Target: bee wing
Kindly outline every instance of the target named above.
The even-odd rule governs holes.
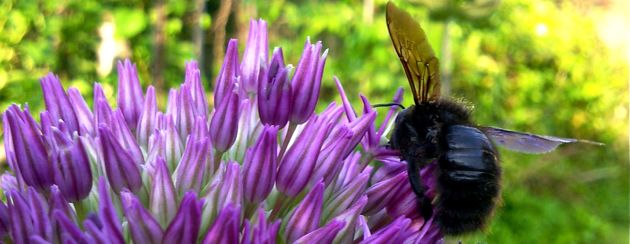
[[[388,2],[387,6],[386,17],[387,24],[391,39],[402,64],[413,93],[415,103],[418,104],[425,101],[433,101],[438,99],[440,94],[439,62],[438,62],[422,28],[408,13],[399,9],[393,3]]]
[[[555,137],[553,136],[538,135],[522,132],[513,131],[494,127],[481,127],[485,134],[497,144],[511,150],[520,152],[537,154],[550,152],[558,147],[559,145],[567,143],[575,143],[577,142],[598,145],[604,145],[602,143],[579,139]]]

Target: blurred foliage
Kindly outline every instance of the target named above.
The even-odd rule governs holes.
[[[439,57],[444,16],[455,15],[449,40],[452,46],[452,96],[474,106],[473,115],[478,123],[536,133],[595,140],[606,143],[604,147],[585,145],[568,145],[546,155],[523,155],[502,150],[503,182],[503,201],[488,229],[484,232],[459,238],[466,242],[511,243],[628,243],[629,204],[628,193],[628,63],[623,51],[606,46],[598,33],[599,21],[611,5],[598,5],[603,1],[545,1],[504,0],[489,13],[467,13],[465,5],[471,1],[452,1],[430,13],[422,4],[428,1],[397,2],[398,6],[407,10],[419,20]],[[117,58],[129,57],[136,63],[144,86],[152,82],[151,66],[154,61],[153,30],[157,16],[153,1],[123,1],[67,0],[58,2],[3,0],[0,5],[0,109],[4,110],[10,103],[29,103],[35,112],[43,107],[38,78],[51,71],[59,75],[66,86],[76,86],[91,100],[91,82],[102,82],[111,98],[116,82],[116,75],[99,76],[97,47],[101,41],[99,30],[103,23],[112,20],[116,29],[115,38],[126,46],[128,51],[117,54]],[[239,38],[242,51],[249,18],[259,17],[269,21],[270,45],[283,47],[287,63],[296,64],[307,36],[321,41],[330,49],[321,96],[322,105],[339,99],[332,78],[338,75],[354,104],[359,107],[358,93],[365,94],[373,104],[388,102],[397,88],[407,86],[403,72],[392,47],[384,21],[385,1],[278,1],[244,0],[236,2],[226,28],[228,37]],[[169,0],[166,4],[164,79],[164,87],[172,87],[182,81],[184,62],[195,57],[190,13],[195,10],[191,1]],[[211,87],[219,64],[210,57],[213,18],[222,1],[209,1],[199,22],[205,34],[202,54],[206,88]],[[412,104],[411,96],[406,96],[403,104]],[[495,3],[495,1],[472,1],[476,3]]]

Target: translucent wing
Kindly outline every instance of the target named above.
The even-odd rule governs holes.
[[[599,145],[603,145],[602,143],[584,140],[565,138],[550,136],[538,135],[527,133],[507,130],[505,129],[490,127],[481,127],[485,134],[497,144],[511,150],[520,152],[537,154],[549,152],[557,148],[561,144],[578,142]]]
[[[438,99],[440,94],[439,63],[420,25],[407,13],[399,9],[393,3],[388,2],[387,6],[386,19],[389,32],[393,43],[404,69],[412,91],[414,96],[414,100],[416,104],[427,101],[433,101]]]

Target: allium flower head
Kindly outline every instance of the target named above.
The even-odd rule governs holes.
[[[265,21],[253,20],[240,62],[236,39],[229,41],[224,63],[215,81],[213,107],[209,107],[199,68],[194,61],[187,63],[183,84],[170,90],[166,110],[158,109],[155,89],[150,85],[143,91],[134,64],[127,59],[118,63],[118,94],[116,107],[108,103],[100,84],[94,83],[94,102],[91,108],[75,87],[64,90],[57,76],[50,74],[41,79],[46,109],[35,120],[27,106],[12,105],[2,115],[5,149],[10,170],[0,176],[5,201],[0,202],[0,241],[18,243],[277,243],[433,243],[442,241],[442,236],[432,219],[424,220],[419,214],[405,169],[397,153],[386,147],[386,135],[397,110],[389,110],[382,125],[375,125],[377,114],[365,97],[361,97],[364,105],[358,112],[351,106],[340,82],[335,78],[342,104],[331,103],[320,113],[315,112],[328,51],[321,42],[312,43],[307,40],[298,65],[285,64],[281,48],[275,48],[270,60]],[[423,169],[421,174],[430,196],[435,194],[434,164]],[[402,95],[399,91],[394,100],[399,103]]]

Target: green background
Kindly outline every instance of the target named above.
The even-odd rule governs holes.
[[[628,243],[629,204],[628,152],[628,20],[628,4],[623,0],[598,1],[456,0],[416,1],[396,1],[398,6],[408,11],[421,22],[437,55],[452,78],[450,95],[474,106],[473,116],[478,123],[534,133],[595,140],[607,144],[602,147],[587,145],[568,145],[546,155],[525,155],[502,150],[502,165],[504,172],[502,202],[487,230],[473,235],[448,239],[452,241],[501,243]],[[250,17],[268,20],[270,46],[282,46],[287,63],[297,64],[306,37],[321,41],[330,49],[319,104],[320,108],[339,98],[332,79],[333,75],[339,77],[354,104],[359,107],[358,93],[364,94],[373,103],[388,103],[398,87],[406,87],[407,83],[390,41],[384,20],[385,1],[376,0],[352,1],[182,1],[107,1],[85,0],[47,1],[21,1],[1,0],[0,5],[0,108],[3,112],[10,103],[28,103],[35,112],[44,108],[38,79],[50,71],[58,74],[66,87],[75,85],[90,101],[93,81],[102,82],[106,93],[113,98],[117,80],[115,72],[99,71],[99,67],[114,61],[99,62],[99,46],[104,39],[113,39],[119,51],[115,53],[115,59],[130,58],[137,64],[143,86],[156,83],[163,105],[169,87],[177,86],[183,79],[185,60],[200,60],[205,88],[213,87],[227,38],[238,38],[242,53]],[[102,37],[98,29],[107,24],[116,28],[112,35]],[[407,93],[403,104],[413,104]]]

